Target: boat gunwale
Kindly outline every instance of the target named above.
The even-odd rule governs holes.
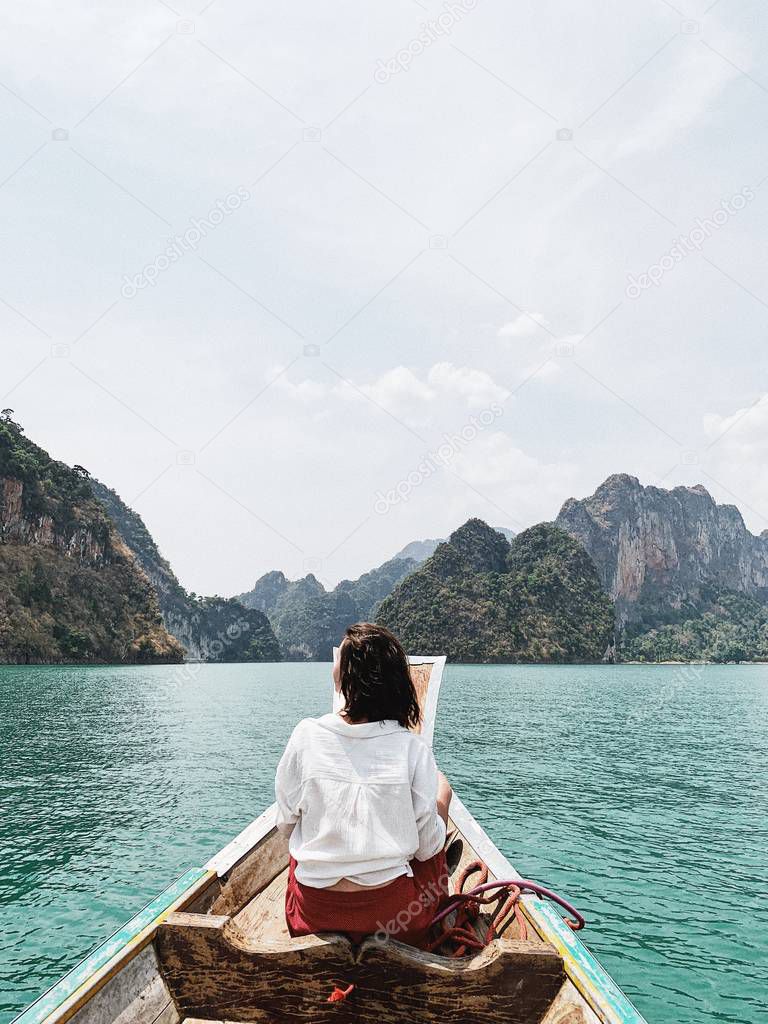
[[[217,879],[216,873],[205,868],[193,868],[184,872],[177,880],[157,895],[136,914],[120,926],[9,1022],[9,1024],[62,1024],[73,1016],[122,969],[152,943],[159,927],[170,913],[182,909]],[[109,955],[105,954],[122,934],[125,941]],[[181,892],[177,892],[178,885],[189,878],[189,884]],[[146,916],[149,909],[157,912],[147,921]],[[167,893],[167,901],[164,905],[160,901]],[[90,973],[85,973],[90,965]]]
[[[566,923],[551,903],[532,894],[523,894],[520,901],[524,914],[541,938],[553,945],[563,958],[566,973],[578,991],[604,1024],[647,1024],[646,1020],[589,948]],[[508,861],[458,796],[454,793],[450,809],[451,819],[497,878],[522,879],[521,875]]]

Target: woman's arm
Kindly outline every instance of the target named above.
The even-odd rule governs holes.
[[[438,771],[437,810],[439,816],[447,826],[450,803],[452,798],[453,793],[452,788],[442,771]]]
[[[277,807],[276,823],[278,830],[289,837],[299,819],[298,799],[300,790],[300,772],[298,764],[297,745],[295,739],[296,729],[292,735],[277,768],[275,782],[275,792]]]
[[[431,748],[423,741],[415,740],[415,748],[416,758],[413,770],[412,783],[412,798],[418,836],[418,847],[414,855],[416,860],[423,861],[431,858],[443,848],[446,836],[447,809],[450,801],[450,788],[445,779],[438,770]],[[440,801],[444,804],[444,815],[440,810]]]

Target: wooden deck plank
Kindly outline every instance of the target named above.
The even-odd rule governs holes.
[[[248,937],[250,941],[264,945],[282,942],[290,938],[285,920],[285,895],[288,873],[286,868],[273,879],[264,890],[248,903],[233,920],[238,929]]]
[[[602,1024],[594,1012],[585,1002],[583,998],[571,981],[567,979],[541,1024]]]

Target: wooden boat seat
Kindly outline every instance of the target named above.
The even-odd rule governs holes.
[[[207,912],[171,914],[157,932],[156,947],[162,973],[181,1015],[204,1020],[244,1022],[290,1021],[322,1024],[326,1021],[357,1021],[378,1018],[377,1024],[405,1024],[410,1021],[449,1024],[540,1024],[561,988],[565,977],[561,957],[536,935],[521,941],[514,917],[503,930],[503,935],[478,954],[458,959],[422,952],[393,940],[382,943],[371,937],[355,948],[345,936],[330,934],[291,939],[284,921],[284,901],[287,872],[282,840],[273,839],[259,854],[235,868],[211,902],[194,909]],[[447,853],[452,880],[478,855],[453,826]],[[355,985],[354,996],[344,1003],[326,1002],[335,985]],[[479,937],[485,939],[488,919],[482,914],[474,926]]]
[[[295,1021],[313,1022],[377,1020],[378,1024],[404,1024],[409,1021],[457,1024],[539,1024],[561,988],[565,977],[561,956],[545,943],[502,938],[474,956],[454,960],[414,949],[393,940],[382,942],[370,937],[356,948],[342,935],[319,935],[293,939],[279,929],[257,929],[257,936],[246,934],[234,919],[226,915],[177,913],[169,915],[158,931],[156,944],[161,970],[174,1001],[183,1016],[219,1021],[256,1022]],[[344,1003],[327,1003],[334,986],[344,986],[355,985],[353,995]]]

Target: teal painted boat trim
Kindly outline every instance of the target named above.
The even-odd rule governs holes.
[[[546,936],[564,957],[567,971],[576,985],[588,999],[593,995],[597,998],[596,1012],[612,1024],[647,1024],[645,1019],[574,931],[567,925],[551,903],[537,898],[523,897],[526,908],[547,932]]]
[[[134,917],[121,927],[18,1016],[10,1024],[40,1024],[57,1009],[95,973],[104,966],[142,931],[154,922],[195,883],[209,873],[203,868],[192,868],[156,897]]]

